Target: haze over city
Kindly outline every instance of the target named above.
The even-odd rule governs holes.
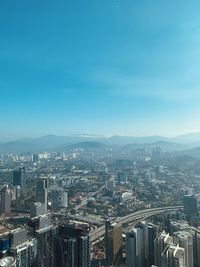
[[[0,267],[200,267],[200,100],[200,1],[192,0],[7,0],[0,0],[0,7]]]

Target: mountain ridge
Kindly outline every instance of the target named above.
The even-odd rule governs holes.
[[[104,137],[97,135],[94,136],[90,135],[71,135],[67,136],[51,135],[47,135],[35,138],[27,137],[21,138],[15,141],[3,142],[0,141],[0,153],[3,152],[13,153],[20,152],[32,152],[46,150],[60,149],[69,146],[76,146],[81,143],[87,142],[94,143],[94,142],[109,146],[117,146],[124,147],[122,146],[141,145],[160,146],[168,150],[168,146],[170,151],[171,151],[174,146],[174,150],[185,150],[194,148],[200,146],[200,133],[192,133],[190,134],[182,135],[171,138],[156,135],[137,137],[131,136],[115,135],[107,137],[105,135]],[[192,137],[194,137],[194,141],[192,143]]]

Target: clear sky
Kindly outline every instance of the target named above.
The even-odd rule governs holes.
[[[38,136],[48,134],[60,134],[65,135],[75,133],[113,134],[144,135],[154,134],[171,135],[200,130],[200,1],[186,0],[47,0],[1,0],[0,5],[0,138],[13,138],[23,136]]]

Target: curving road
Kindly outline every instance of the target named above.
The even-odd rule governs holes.
[[[180,209],[184,207],[180,206],[169,206],[167,207],[152,208],[150,209],[140,210],[123,217],[120,217],[115,220],[116,222],[122,225],[127,224],[130,226],[130,224],[134,222],[139,220],[143,220],[154,215],[159,214],[165,212],[171,211],[175,211]],[[91,241],[94,242],[98,240],[104,236],[105,232],[105,226],[102,226],[98,228],[91,232],[90,237],[91,237]]]

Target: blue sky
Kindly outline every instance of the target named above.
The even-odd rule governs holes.
[[[173,135],[194,131],[200,131],[199,117],[200,111],[200,1],[172,0],[71,0],[33,0],[9,0],[0,2],[0,139],[11,139],[23,136],[38,136],[48,134],[60,134],[64,135],[75,133],[144,135],[154,134]]]

